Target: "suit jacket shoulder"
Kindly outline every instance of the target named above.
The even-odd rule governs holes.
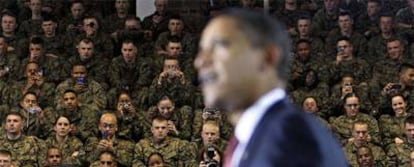
[[[347,166],[347,162],[344,154],[339,144],[332,135],[314,116],[303,112],[292,104],[287,98],[272,105],[268,110],[256,128],[251,139],[247,146],[246,150],[243,154],[241,159],[240,166],[245,167],[255,166],[268,167],[276,166],[293,167],[305,166],[310,167],[326,167],[337,166],[335,167]]]

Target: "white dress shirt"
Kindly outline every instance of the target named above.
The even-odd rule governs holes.
[[[281,100],[286,97],[286,92],[281,88],[274,88],[274,89],[260,97],[254,104],[245,110],[237,124],[235,130],[235,136],[238,140],[238,144],[233,154],[232,158],[231,163],[234,167],[238,167],[244,152],[249,141],[252,136],[255,129],[266,112],[271,105]]]

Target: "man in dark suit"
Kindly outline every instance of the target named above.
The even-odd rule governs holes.
[[[338,143],[326,128],[312,116],[302,112],[289,101],[284,90],[286,85],[290,59],[290,41],[287,31],[278,23],[268,16],[239,9],[229,11],[213,19],[204,30],[200,43],[200,49],[195,62],[203,92],[206,106],[223,108],[230,112],[236,126],[235,137],[238,142],[234,151],[227,155],[224,166],[241,167],[271,167],[275,166],[286,167],[338,167],[347,166],[347,161]]]

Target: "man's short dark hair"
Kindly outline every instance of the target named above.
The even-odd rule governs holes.
[[[407,124],[414,124],[414,116],[410,115],[412,116],[408,116],[405,120],[404,122],[405,126]]]
[[[12,157],[10,156],[12,155],[10,151],[3,149],[0,150],[0,155],[4,155]]]
[[[413,65],[409,63],[404,63],[400,65],[399,72],[400,74],[405,71],[409,69],[414,69],[414,65]]]
[[[76,97],[77,95],[76,91],[72,90],[74,89],[66,89],[63,94],[64,95],[67,93],[73,93]]]
[[[30,44],[41,45],[43,48],[44,44],[44,40],[40,37],[34,37],[30,40]]]
[[[57,21],[55,17],[53,15],[49,14],[46,14],[42,15],[42,22],[52,21],[52,22],[56,23]]]
[[[296,42],[296,46],[297,46],[302,43],[307,43],[308,45],[312,45],[311,44],[310,40],[306,39],[300,39]]]
[[[259,48],[266,48],[273,45],[277,45],[281,50],[281,61],[275,67],[279,78],[287,82],[288,74],[289,76],[290,65],[292,57],[291,52],[291,40],[288,34],[285,26],[278,21],[268,15],[261,12],[254,11],[250,11],[245,9],[229,9],[223,13],[224,16],[228,16],[235,20],[238,25],[236,26],[247,38],[251,42],[252,46]]]

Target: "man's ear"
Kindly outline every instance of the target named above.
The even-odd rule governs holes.
[[[273,68],[274,67],[280,62],[281,58],[281,49],[275,45],[271,45],[267,47],[266,48],[264,53],[265,55],[264,60],[264,64],[265,66],[269,66]]]

